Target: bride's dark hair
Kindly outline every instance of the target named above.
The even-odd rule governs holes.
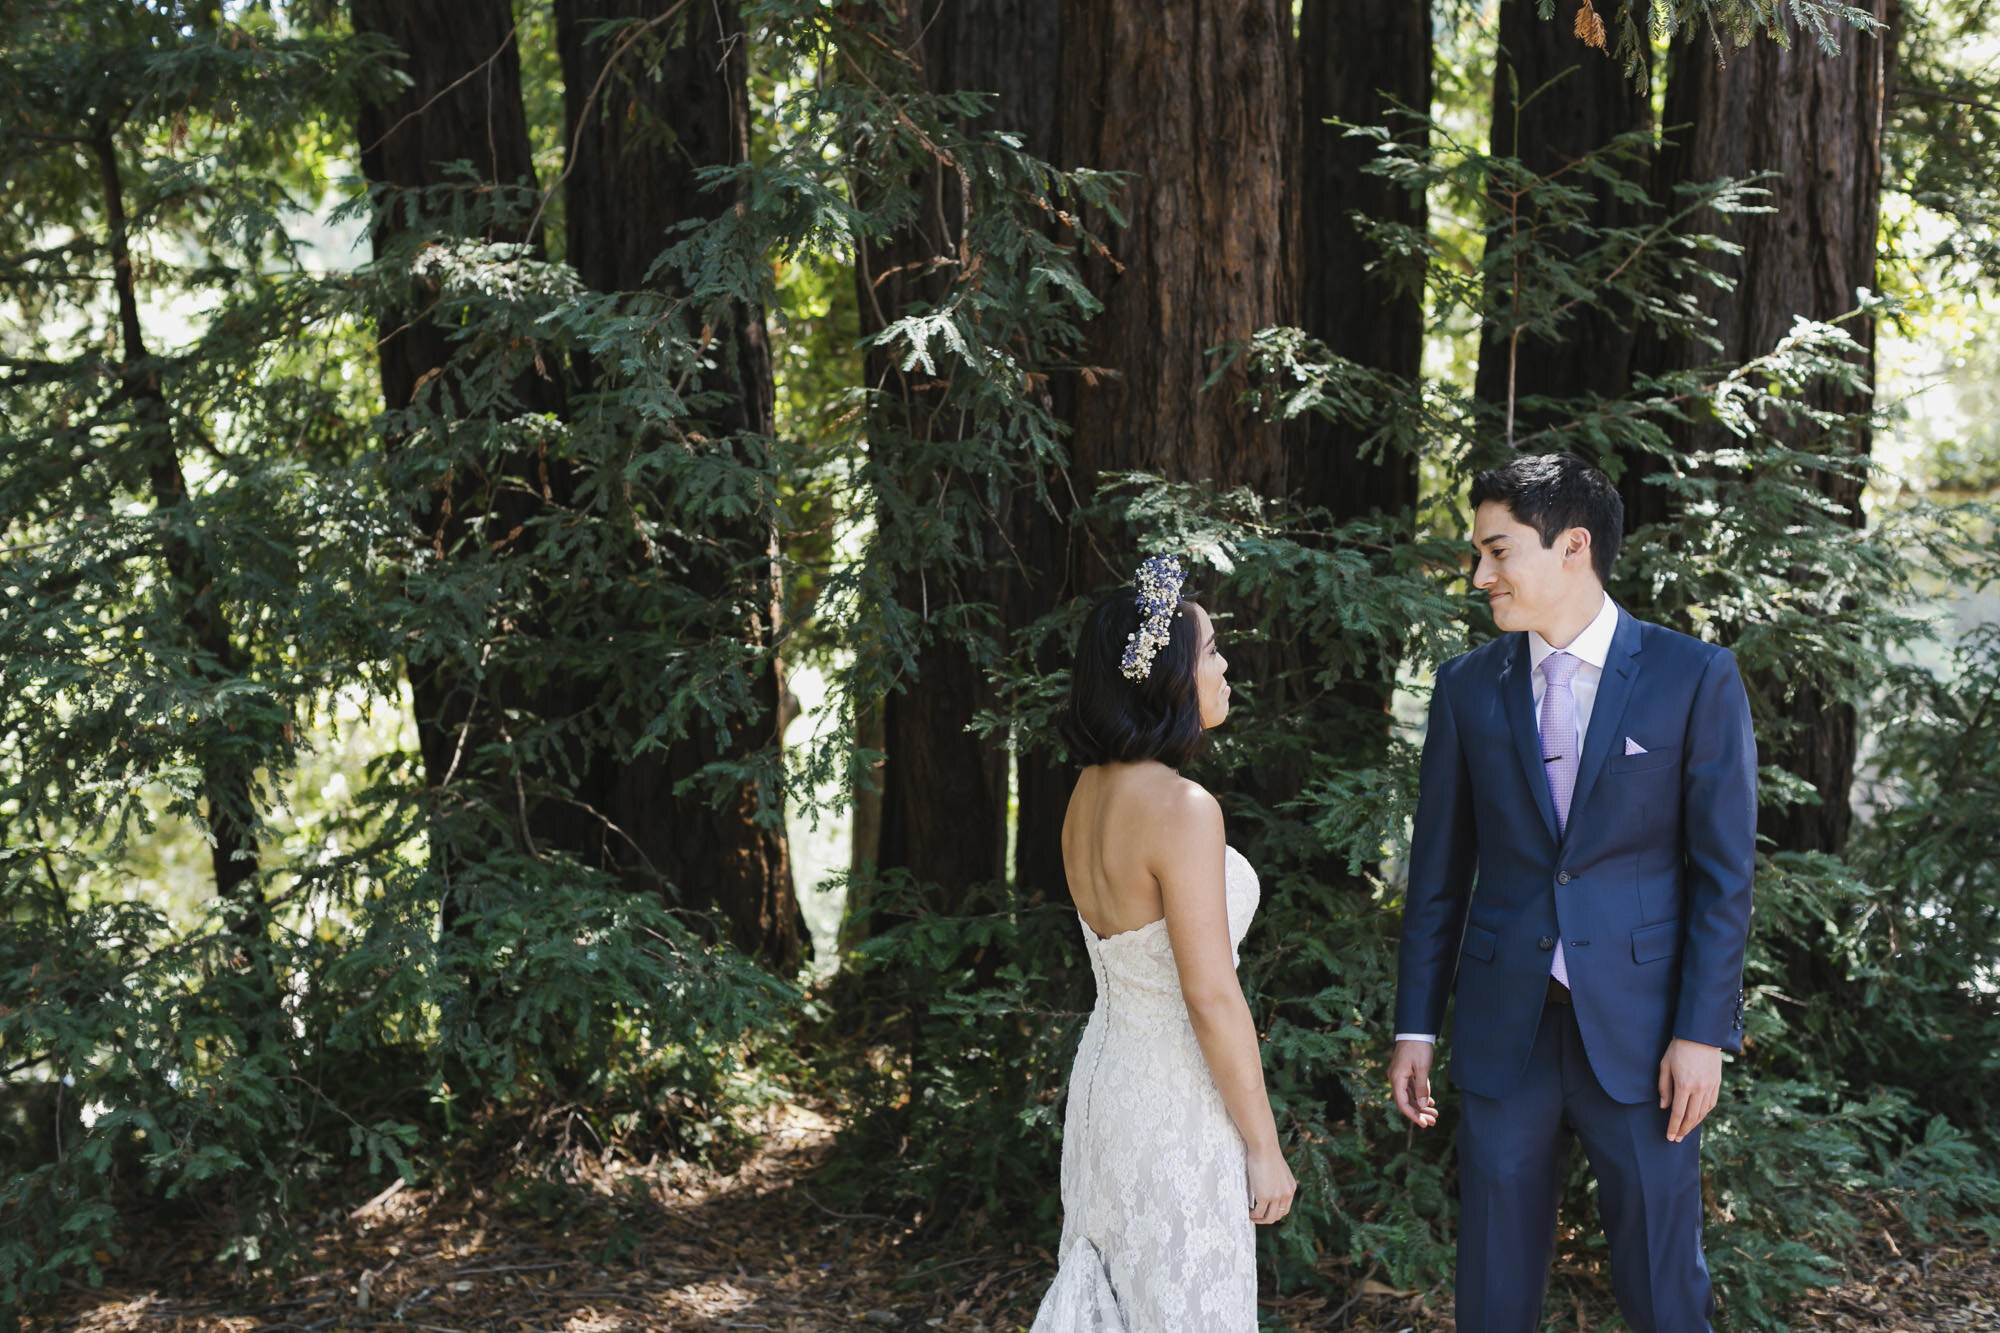
[[[1072,759],[1080,765],[1155,759],[1178,770],[1194,758],[1204,734],[1196,675],[1200,645],[1192,601],[1182,599],[1170,623],[1168,641],[1155,655],[1146,679],[1134,682],[1122,675],[1121,666],[1129,638],[1140,626],[1137,588],[1129,585],[1097,602],[1086,618],[1078,639],[1068,699],[1058,725]]]

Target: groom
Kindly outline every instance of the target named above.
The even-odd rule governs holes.
[[[1475,586],[1487,594],[1503,636],[1441,667],[1430,708],[1400,950],[1392,1089],[1398,1109],[1419,1128],[1437,1122],[1428,1074],[1450,995],[1458,996],[1451,1075],[1463,1101],[1457,1142],[1461,1206],[1456,1315],[1462,1333],[1530,1333],[1539,1327],[1556,1218],[1573,1138],[1580,1138],[1595,1175],[1618,1306],[1638,1333],[1704,1331],[1714,1303],[1701,1242],[1700,1125],[1717,1100],[1724,1049],[1741,1049],[1743,960],[1750,917],[1756,817],[1756,757],[1745,690],[1729,651],[1630,617],[1603,591],[1623,530],[1621,498],[1598,468],[1567,454],[1523,456],[1474,480]]]

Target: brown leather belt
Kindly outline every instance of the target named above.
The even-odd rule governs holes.
[[[1568,1005],[1572,1003],[1570,988],[1551,976],[1549,980],[1546,999],[1548,1003]]]

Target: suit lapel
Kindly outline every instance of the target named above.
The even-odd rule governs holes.
[[[1526,633],[1516,632],[1514,650],[1504,657],[1498,680],[1505,712],[1515,743],[1526,785],[1533,795],[1552,842],[1558,840],[1555,811],[1541,751],[1541,744],[1532,695],[1530,658]]]
[[[1610,751],[1613,737],[1623,734],[1623,719],[1639,669],[1640,629],[1637,620],[1621,610],[1592,710],[1590,725],[1580,756],[1577,780],[1571,799],[1569,831],[1573,831]]]

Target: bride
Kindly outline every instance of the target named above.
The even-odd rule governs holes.
[[[1061,833],[1065,868],[1098,994],[1069,1077],[1060,1178],[1064,1213],[1059,1272],[1032,1325],[1035,1333],[1252,1333],[1257,1324],[1253,1224],[1275,1223],[1288,1213],[1297,1184],[1281,1153],[1264,1086],[1256,1032],[1235,971],[1236,952],[1260,897],[1256,873],[1227,842],[1217,799],[1178,772],[1228,712],[1227,667],[1206,611],[1181,597],[1183,574],[1172,556],[1145,560],[1134,582],[1094,607],[1081,632],[1062,731],[1074,758],[1084,764]]]

